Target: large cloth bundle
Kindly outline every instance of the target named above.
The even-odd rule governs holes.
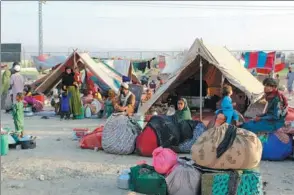
[[[170,174],[166,177],[166,181],[168,189],[168,194],[171,195],[194,195],[199,194],[200,189],[201,173],[190,164],[189,165],[189,161],[179,159],[179,163]]]
[[[293,151],[292,146],[293,140],[292,136],[289,135],[284,133],[278,132],[274,133],[269,133],[263,134],[258,136],[261,141],[263,146],[262,159],[263,160],[274,160],[276,161],[285,159],[291,155]]]
[[[102,149],[102,138],[103,126],[99,126],[101,127],[96,128],[93,132],[89,133],[82,137],[79,143],[81,148],[86,149],[95,149],[95,147],[98,147],[98,149]]]
[[[154,150],[152,156],[153,154],[153,166],[157,173],[164,174],[168,174],[173,167],[177,164],[177,154],[170,149],[169,148],[165,148],[159,147]]]
[[[257,136],[253,133],[243,129],[239,128],[234,128],[226,123],[218,127],[214,127],[206,131],[201,135],[193,146],[191,150],[192,154],[192,158],[198,165],[210,168],[217,169],[251,169],[256,167],[260,163],[262,152],[262,145],[260,141]]]
[[[144,130],[143,130],[137,138],[136,141],[136,152],[141,156],[151,157],[154,150],[158,147],[157,136],[154,130],[149,126],[145,126]]]
[[[115,113],[110,116],[105,124],[102,136],[102,146],[105,152],[115,154],[132,154],[135,148],[135,142],[138,135],[141,130],[140,126],[131,118],[120,113]]]
[[[257,171],[246,171],[238,173],[237,172],[227,171],[229,172],[211,173],[206,173],[202,174],[201,185],[201,194],[204,195],[229,195],[233,194],[242,195],[263,195],[262,184],[262,179],[260,173]]]
[[[153,127],[151,128],[155,130],[157,137],[159,146],[165,147],[178,146],[180,142],[180,137],[181,137],[178,126],[172,121],[168,118],[170,117],[160,116],[153,116],[147,125],[148,126]]]

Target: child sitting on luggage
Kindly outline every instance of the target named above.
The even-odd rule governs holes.
[[[60,99],[61,99],[60,115],[61,119],[60,117],[61,120],[65,118],[63,117],[67,117],[64,119],[68,119],[66,120],[70,119],[70,107],[69,100],[70,98],[66,91],[63,91]]]
[[[23,137],[24,125],[24,111],[23,98],[23,94],[21,93],[17,93],[16,98],[16,102],[12,107],[12,114],[14,122],[15,127],[16,135],[18,138],[22,138]]]
[[[228,85],[224,85],[222,95],[223,97],[221,103],[221,107],[220,109],[216,111],[216,115],[217,115],[222,111],[226,118],[226,123],[231,124],[232,120],[236,121],[240,120],[239,119],[238,113],[234,110],[234,105],[236,104],[232,102],[231,96],[233,93],[232,87]]]

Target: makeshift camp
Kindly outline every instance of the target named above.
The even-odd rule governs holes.
[[[214,91],[209,89],[219,88],[219,90],[225,79],[232,85],[234,86],[246,95],[251,103],[253,103],[260,99],[263,95],[263,87],[261,83],[245,69],[235,57],[224,47],[216,47],[205,44],[202,40],[196,39],[195,41],[185,56],[182,68],[181,68],[173,75],[160,87],[155,92],[150,100],[145,103],[139,108],[138,112],[142,114],[147,112],[152,105],[161,97],[161,101],[165,101],[163,94],[167,94],[171,92],[176,92],[180,96],[197,96],[190,102],[196,101],[201,108],[204,104],[204,98],[205,94],[203,92]],[[203,98],[200,97],[200,91],[201,75],[203,75],[203,90],[202,94]],[[190,79],[190,83],[187,83],[187,79]],[[213,96],[218,94],[209,94]],[[191,94],[194,90],[195,94]],[[200,103],[200,98],[203,101]],[[182,83],[186,83],[186,86]],[[191,87],[187,87],[188,84]]]
[[[133,81],[137,83],[140,83],[140,81],[137,77],[133,72],[133,67],[130,60],[125,60],[119,59],[121,60],[101,60],[101,62],[108,66],[112,69],[117,73],[128,77]]]
[[[122,75],[120,75],[101,62],[96,62],[90,57],[88,53],[83,53],[73,52],[67,59],[63,64],[54,70],[53,71],[44,82],[37,87],[35,91],[46,94],[50,92],[50,90],[60,82],[63,73],[65,69],[65,67],[78,67],[81,69],[85,69],[90,72],[95,76],[94,81],[101,89],[102,91],[106,91],[110,89],[112,89],[117,93],[119,90],[120,84],[122,81]]]

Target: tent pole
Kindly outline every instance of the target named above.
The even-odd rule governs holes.
[[[274,60],[273,64],[274,62],[273,66],[273,70],[271,71],[273,71],[272,78],[275,78],[275,73],[276,59],[276,50],[275,52],[274,56],[275,54],[274,59]]]
[[[201,57],[200,58],[200,121],[202,121],[202,99],[203,101],[202,92],[202,88],[203,74],[203,67]]]

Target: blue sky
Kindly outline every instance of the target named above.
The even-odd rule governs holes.
[[[181,50],[190,47],[196,37],[202,37],[204,41],[217,45],[224,45],[231,49],[294,49],[294,24],[294,2],[177,2],[98,2],[46,2],[43,7],[44,37],[44,51],[68,51],[68,48],[73,47],[91,51],[108,50]],[[2,6],[1,21],[1,42],[21,42],[27,51],[38,51],[38,2],[6,2],[1,2]],[[260,6],[255,9],[232,8],[231,5]],[[220,9],[212,7],[199,7],[199,5],[222,5],[226,7]],[[281,6],[275,9],[267,6]]]

